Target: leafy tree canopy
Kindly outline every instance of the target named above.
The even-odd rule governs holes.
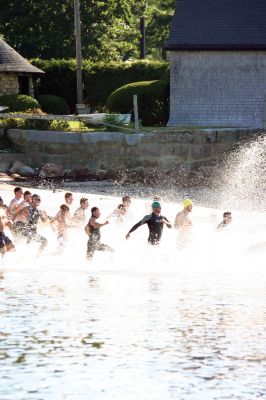
[[[80,0],[80,7],[82,26],[82,47],[83,57],[96,61],[109,61],[135,59],[139,57],[139,18],[145,16],[147,29],[147,57],[152,58],[160,58],[162,48],[167,38],[170,24],[175,6],[175,0],[141,0],[137,2],[130,0]],[[51,0],[0,0],[0,32],[8,43],[24,56],[28,58],[38,57],[43,59],[58,58],[69,58],[75,56],[74,15],[74,0],[55,1]]]

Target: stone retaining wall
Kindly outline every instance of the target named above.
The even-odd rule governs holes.
[[[151,133],[128,134],[112,132],[98,132],[88,133],[82,132],[74,133],[12,129],[7,132],[8,137],[15,145],[20,147],[22,154],[1,155],[0,168],[4,169],[10,161],[19,160],[33,167],[38,167],[47,162],[63,165],[66,170],[75,170],[86,171],[90,174],[109,173],[109,177],[113,172],[134,171],[143,176],[157,172],[165,173],[171,176],[184,176],[186,171],[192,172],[218,158],[240,141],[258,134],[258,130],[209,130],[185,131],[168,130]]]

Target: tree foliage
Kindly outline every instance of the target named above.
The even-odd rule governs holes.
[[[84,97],[86,102],[95,110],[101,111],[105,107],[108,96],[116,89],[126,84],[139,81],[148,80],[156,80],[160,79],[169,80],[169,64],[165,62],[145,60],[128,62],[105,62],[94,63],[85,59],[83,69]],[[37,82],[36,90],[38,94],[51,94],[62,97],[66,100],[72,113],[75,109],[76,100],[76,81],[75,60],[45,60],[35,59],[30,61],[37,67],[46,72],[44,73]]]
[[[137,2],[130,0],[80,0],[82,28],[82,51],[84,57],[94,61],[111,61],[137,59],[139,55],[139,18],[145,15],[147,26],[147,55],[151,58],[160,58],[161,50],[166,40],[175,5],[175,0],[141,0]],[[74,0],[59,1],[49,0],[0,0],[0,32],[8,43],[24,56],[28,58],[38,57],[43,59],[58,58],[70,58],[75,56],[74,13]]]

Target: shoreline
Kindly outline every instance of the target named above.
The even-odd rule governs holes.
[[[192,198],[195,203],[200,207],[221,208],[221,204],[220,197],[221,193],[217,190],[209,188],[189,187],[164,186],[165,182],[159,187],[154,187],[140,183],[122,183],[117,181],[111,180],[42,180],[25,178],[21,179],[13,179],[7,176],[6,179],[0,176],[0,190],[8,190],[13,191],[15,186],[19,186],[32,191],[33,188],[37,190],[44,190],[56,192],[60,191],[89,194],[98,196],[115,197],[121,197],[124,195],[129,195],[133,198],[152,200],[155,195],[161,196],[162,201],[172,203],[181,204],[183,198],[188,197]]]

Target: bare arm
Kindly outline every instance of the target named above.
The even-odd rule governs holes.
[[[95,228],[101,228],[101,227],[106,225],[109,224],[109,221],[103,222],[105,223],[99,223],[95,221],[97,220],[93,217],[89,220],[89,224],[93,226]]]
[[[40,211],[40,218],[42,222],[46,222],[51,219],[47,216],[47,215],[45,211]]]

